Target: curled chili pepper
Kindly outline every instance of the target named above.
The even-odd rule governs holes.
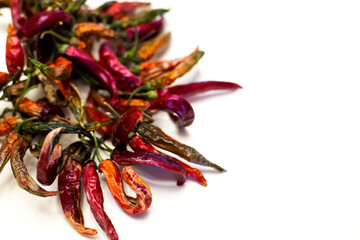
[[[53,27],[57,24],[66,25],[71,25],[72,23],[72,19],[73,19],[72,15],[66,12],[61,10],[56,10],[58,11],[43,11],[36,14],[29,18],[23,26],[19,29],[17,33],[20,38],[24,37],[29,38],[45,30],[49,29]]]
[[[39,160],[37,164],[37,180],[42,184],[47,185],[51,185],[54,181],[57,175],[57,168],[59,159],[61,156],[62,147],[59,143],[54,146],[55,139],[60,132],[65,128],[60,127],[53,130],[47,134],[40,152]]]
[[[162,155],[166,154],[160,152],[157,150],[149,143],[144,140],[139,136],[138,135],[134,135],[129,141],[129,143],[131,147],[134,151],[140,151],[140,150],[152,152]],[[206,186],[207,182],[200,170],[193,168],[179,160],[170,156],[166,155],[166,156],[176,162],[183,166],[185,168],[187,177],[191,177],[195,179],[202,185]]]
[[[112,50],[109,42],[105,42],[101,47],[99,51],[99,56],[100,64],[105,68],[115,77],[117,85],[121,90],[128,91],[130,92],[142,85],[142,83],[140,79],[135,75],[127,68],[119,62],[117,57],[116,55]]]
[[[159,128],[150,124],[143,122],[137,127],[137,133],[146,140],[154,145],[171,152],[181,157],[190,162],[205,166],[211,167],[221,172],[225,172],[226,170],[216,164],[213,163],[208,160],[194,148],[179,142],[167,135]]]
[[[75,230],[82,234],[89,235],[96,235],[98,230],[84,227],[84,221],[82,212],[80,207],[81,197],[81,176],[82,168],[80,163],[72,159],[72,157],[68,155],[65,165],[63,169],[60,173],[58,179],[58,190],[63,192],[59,196],[61,205],[66,218]]]
[[[99,178],[96,167],[94,162],[88,162],[84,167],[82,171],[82,177],[85,191],[88,203],[89,203],[90,207],[92,213],[99,225],[111,240],[118,240],[118,236],[114,227],[111,221],[105,212],[103,205],[103,201],[104,201]]]
[[[10,132],[2,144],[0,150],[0,174],[10,158],[11,148],[12,150],[13,145],[17,140],[19,137],[19,135],[15,132]]]
[[[146,39],[154,36],[160,33],[163,27],[164,21],[163,17],[159,19],[154,21],[152,21],[140,24],[134,27],[130,27],[126,29],[127,37],[129,41],[133,41],[135,39],[136,33],[137,32],[139,39]]]
[[[8,116],[10,117],[1,118],[0,121],[0,136],[4,136],[11,132],[15,127],[17,123],[17,121],[16,117]]]
[[[30,142],[24,138],[20,137],[13,145],[10,155],[11,163],[12,170],[15,177],[19,186],[30,193],[38,196],[45,197],[54,196],[59,194],[62,192],[54,191],[48,191],[40,187],[30,175],[23,161],[23,158]]]
[[[165,155],[161,155],[153,152],[144,151],[140,150],[135,152],[131,152],[126,150],[118,150],[116,149],[112,156],[115,162],[121,166],[125,166],[135,164],[139,164],[152,166],[164,169],[178,174],[179,178],[177,182],[178,185],[183,185],[186,180],[186,171],[184,167],[178,163],[169,158]]]
[[[6,44],[6,63],[8,71],[11,75],[12,75],[20,71],[22,71],[23,68],[25,63],[24,59],[24,55],[20,40],[19,39],[13,26],[10,24],[8,27],[7,32],[8,32]]]
[[[202,82],[199,82],[180,85],[177,85],[165,88],[157,92],[159,97],[169,94],[174,94],[179,95],[183,97],[188,97],[196,95],[202,93],[215,90],[234,90],[243,88],[239,85],[235,83],[230,82],[214,81],[206,81]]]
[[[195,114],[193,109],[189,102],[182,97],[178,95],[172,95],[168,94],[153,100],[148,103],[145,107],[146,112],[153,113],[159,110],[165,110],[170,112],[172,118],[178,126],[183,127],[188,126],[192,124],[195,118]]]
[[[161,34],[156,37],[148,42],[142,45],[138,51],[137,50],[137,55],[143,60],[141,61],[146,61],[150,59],[154,56],[157,51],[165,46],[169,43],[171,35],[172,34],[169,33],[165,34]]]
[[[102,85],[104,87],[110,92],[111,96],[112,97],[110,102],[113,107],[116,107],[116,105],[119,100],[117,93],[116,85],[116,81],[114,77],[103,67],[93,59],[93,58],[82,51],[73,46],[69,46],[65,51],[65,54],[76,63],[78,64],[89,71],[89,73],[99,81]]]
[[[115,199],[121,207],[126,211],[131,214],[138,214],[143,212],[150,207],[152,200],[152,194],[147,184],[133,171],[131,167],[127,167],[123,168],[122,173],[120,174],[119,168],[113,161],[109,160],[103,160],[100,165],[100,169],[104,175],[106,179],[109,188],[111,192]],[[121,175],[124,180],[137,195],[136,199],[131,197],[127,196],[124,190]]]
[[[127,18],[132,15],[135,11],[139,10],[139,8],[144,8],[150,6],[150,3],[146,2],[114,2],[104,13],[104,14],[108,14],[110,15],[116,20]]]
[[[115,36],[115,34],[113,30],[106,28],[108,27],[103,26],[98,23],[88,22],[84,22],[82,23],[78,23],[75,27],[75,35],[80,38],[84,38],[92,36],[94,36],[98,38],[114,38]]]

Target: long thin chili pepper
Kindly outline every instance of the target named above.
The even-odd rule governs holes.
[[[40,12],[29,18],[23,26],[19,29],[17,33],[20,38],[24,37],[29,38],[45,30],[49,29],[53,27],[57,24],[67,25],[71,25],[73,19],[72,15],[66,12],[61,10],[56,10],[58,11],[44,11]]]
[[[59,196],[61,205],[66,218],[75,230],[82,234],[89,235],[96,235],[98,230],[84,227],[84,221],[82,212],[80,207],[81,199],[81,176],[82,168],[80,163],[72,159],[72,157],[68,155],[65,165],[63,169],[60,173],[58,179],[58,190],[63,192]]]
[[[20,71],[21,72],[24,66],[25,61],[24,59],[24,55],[20,40],[19,39],[13,26],[10,24],[8,27],[7,32],[8,32],[6,44],[6,63],[8,71],[10,74],[14,74]]]
[[[65,128],[59,127],[49,132],[45,138],[43,145],[40,151],[39,160],[37,164],[37,180],[42,184],[47,185],[51,185],[54,181],[57,175],[58,161],[61,155],[62,148],[60,144],[54,144],[55,139],[60,132]]]
[[[11,132],[15,127],[17,123],[17,121],[16,117],[8,116],[10,117],[1,118],[0,121],[0,136],[4,136]]]
[[[9,160],[10,158],[11,148],[12,150],[13,145],[17,140],[19,137],[19,135],[15,132],[14,131],[9,133],[4,141],[1,146],[0,151],[0,174],[1,172]]]
[[[103,196],[100,184],[100,182],[96,167],[94,162],[88,162],[84,167],[82,171],[82,177],[85,191],[88,203],[89,203],[90,207],[92,213],[99,225],[111,240],[118,240],[118,236],[114,227],[111,221],[107,215],[104,210],[103,203]]]
[[[144,39],[149,38],[158,34],[159,34],[163,27],[164,21],[163,17],[159,19],[154,21],[152,21],[145,23],[140,24],[134,27],[130,27],[126,29],[126,32],[128,40],[132,41],[135,39],[136,33],[137,31],[139,39]]]
[[[137,195],[136,200],[131,197],[127,196],[124,190],[121,175],[118,167],[113,161],[109,160],[103,160],[100,165],[100,169],[104,175],[106,179],[109,188],[111,192],[115,199],[121,207],[126,211],[131,214],[138,214],[143,212],[150,207],[152,200],[152,195],[150,189],[146,183],[129,167],[123,168],[122,173],[124,180]]]
[[[162,148],[171,152],[181,157],[190,162],[205,166],[211,167],[221,172],[225,172],[226,170],[216,164],[213,163],[208,160],[201,154],[195,149],[189,146],[179,142],[167,135],[159,128],[153,125],[143,122],[138,126],[137,131],[141,137],[158,147]]]
[[[98,38],[113,38],[115,37],[115,33],[113,30],[106,28],[108,27],[103,26],[98,23],[88,22],[84,22],[82,23],[78,23],[75,27],[75,33],[77,37],[82,38],[86,38],[92,36],[94,36]]]
[[[158,50],[169,44],[170,39],[171,35],[170,33],[165,33],[167,34],[161,34],[146,43],[140,47],[141,48],[137,51],[137,55],[143,60],[141,61],[146,61],[152,58]]]
[[[11,161],[11,165],[14,176],[16,179],[19,186],[23,189],[27,191],[32,194],[43,197],[55,196],[61,193],[57,191],[48,191],[40,187],[30,175],[23,161],[23,158],[30,142],[24,138],[21,137],[14,143],[10,155]]]

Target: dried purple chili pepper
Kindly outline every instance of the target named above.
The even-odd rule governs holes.
[[[161,18],[160,19],[153,21],[140,24],[135,27],[130,27],[126,29],[127,36],[129,41],[133,41],[135,39],[136,31],[137,30],[138,35],[139,39],[146,39],[158,34],[162,30],[164,22],[164,20],[165,19]]]
[[[178,95],[173,95],[167,94],[167,95],[160,97],[149,102],[145,107],[146,112],[152,113],[157,111],[162,110],[170,111],[172,119],[175,121],[178,126],[183,127],[191,125],[193,123],[195,116],[194,110],[193,109],[189,102],[182,97]]]
[[[12,22],[16,31],[26,22],[25,13],[24,15],[21,11],[21,0],[11,0],[10,3],[10,9],[12,18]]]
[[[46,120],[47,117],[52,116],[56,116],[64,117],[64,113],[59,106],[55,106],[49,103],[50,102],[46,99],[48,98],[43,98],[36,101],[37,104],[42,107],[42,111],[41,109],[39,116],[39,120],[42,121]]]
[[[111,240],[118,240],[118,236],[114,227],[111,221],[105,212],[103,205],[103,201],[104,201],[99,178],[96,167],[94,162],[88,162],[84,167],[82,173],[83,182],[86,195],[92,213],[99,225]]]
[[[111,48],[111,46],[109,42],[105,42],[101,47],[99,51],[99,58],[100,64],[110,72],[114,77],[116,79],[117,85],[121,90],[127,91],[131,92],[143,84],[142,83],[140,79],[135,75],[126,67],[119,62],[117,57],[115,53]]]
[[[23,26],[19,29],[17,33],[20,38],[24,37],[29,38],[43,31],[51,28],[57,24],[61,24],[70,25],[72,24],[72,20],[73,18],[71,14],[60,10],[56,10],[58,11],[44,11],[40,12],[29,18]]]
[[[37,164],[37,180],[41,183],[45,185],[51,185],[54,181],[57,175],[57,169],[58,161],[61,156],[62,147],[59,143],[54,146],[55,139],[60,132],[66,128],[60,127],[53,130],[47,134],[40,152],[39,160]]]
[[[65,54],[72,60],[90,72],[88,73],[98,80],[111,94],[111,99],[110,104],[114,107],[116,107],[116,105],[119,100],[119,98],[117,94],[116,81],[114,77],[103,67],[90,56],[82,51],[73,46],[70,46],[65,50]]]

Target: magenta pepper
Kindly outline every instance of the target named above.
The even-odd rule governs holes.
[[[205,81],[201,82],[198,82],[168,87],[157,92],[159,97],[169,94],[174,94],[179,95],[183,97],[187,97],[214,90],[234,90],[243,88],[239,85],[235,83],[230,82],[214,81]]]
[[[195,116],[194,110],[193,109],[189,102],[182,97],[178,95],[172,95],[168,94],[153,100],[148,103],[145,107],[146,112],[152,113],[156,112],[160,110],[165,110],[171,112],[171,118],[175,121],[178,126],[183,127],[191,125],[193,123]]]
[[[65,55],[67,56],[76,63],[86,69],[89,73],[91,75],[99,81],[102,86],[108,90],[111,95],[111,99],[110,103],[115,109],[118,102],[119,98],[117,92],[116,81],[114,77],[102,66],[97,62],[90,56],[77,48],[73,46],[69,46],[65,51]]]
[[[20,29],[22,25],[26,22],[25,13],[24,15],[21,11],[21,5],[20,0],[11,0],[10,3],[10,9],[12,18],[12,22],[16,31]]]
[[[72,24],[72,20],[73,18],[71,14],[60,10],[56,10],[58,11],[43,11],[36,14],[28,19],[25,24],[21,26],[17,33],[20,38],[24,37],[29,38],[43,31],[51,28],[55,25],[59,23],[67,25],[71,25]]]
[[[114,77],[116,79],[117,85],[120,89],[126,91],[131,92],[137,88],[142,85],[142,83],[140,79],[135,75],[126,67],[119,62],[117,57],[115,53],[111,48],[111,46],[109,42],[105,42],[101,47],[99,51],[99,58],[100,64],[110,72]]]
[[[162,30],[164,22],[164,20],[165,19],[161,18],[158,20],[152,21],[137,25],[136,27],[130,27],[126,29],[127,36],[129,41],[133,41],[135,39],[136,31],[134,30],[137,30],[139,39],[144,39],[149,38],[153,36],[158,34]]]

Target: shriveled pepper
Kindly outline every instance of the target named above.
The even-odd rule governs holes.
[[[170,33],[165,33],[167,34],[162,34],[158,35],[158,36],[142,45],[138,51],[137,50],[137,55],[143,60],[141,61],[146,61],[152,58],[158,50],[164,47],[169,43],[171,35]]]
[[[105,212],[103,205],[104,201],[99,178],[96,167],[94,162],[88,162],[84,167],[82,171],[82,177],[87,200],[90,206],[91,211],[94,217],[109,239],[114,240],[118,240],[118,236],[114,227],[111,221]]]
[[[178,95],[171,95],[170,94],[160,97],[149,102],[145,107],[146,111],[152,114],[160,110],[164,110],[169,112],[171,117],[175,121],[178,126],[183,127],[188,126],[192,124],[195,118],[195,113],[192,107],[189,102],[182,97]]]
[[[13,145],[10,156],[11,160],[11,165],[14,176],[16,179],[19,186],[23,189],[27,191],[32,194],[43,197],[55,196],[61,193],[57,191],[48,191],[40,187],[30,175],[23,161],[23,158],[30,142],[21,136]]]
[[[221,172],[225,172],[226,170],[216,164],[213,163],[208,160],[201,154],[197,150],[192,147],[179,142],[167,135],[159,128],[153,125],[143,122],[137,127],[137,133],[143,138],[154,145],[171,152],[181,157],[190,162],[205,166],[211,167]]]
[[[86,38],[92,36],[94,36],[98,38],[113,38],[116,36],[115,35],[114,31],[106,27],[99,24],[99,23],[88,22],[84,22],[82,23],[78,23],[75,27],[75,33],[77,37],[82,38]]]
[[[100,169],[104,175],[106,179],[109,188],[111,192],[115,199],[121,207],[126,211],[131,214],[138,214],[143,212],[150,207],[152,200],[152,194],[147,184],[133,171],[131,167],[124,167],[121,174],[117,165],[111,160],[103,160],[100,165]],[[124,191],[121,175],[125,179],[124,180],[137,195],[136,199],[133,198],[126,195]]]
[[[19,39],[13,26],[11,23],[8,27],[7,31],[8,35],[7,34],[6,49],[6,63],[8,71],[11,75],[12,75],[18,72],[21,72],[23,68],[25,63],[24,59],[24,55],[20,40]]]
[[[10,132],[2,144],[0,150],[0,174],[10,158],[11,148],[12,150],[13,145],[17,140],[19,137],[19,135],[15,132]]]
[[[128,91],[130,92],[142,85],[142,83],[140,79],[135,75],[126,67],[119,62],[117,57],[115,53],[111,48],[111,46],[109,42],[105,42],[101,47],[99,51],[99,60],[101,65],[105,68],[115,77],[117,85],[121,90]]]
[[[15,127],[17,123],[17,121],[16,117],[8,116],[9,117],[1,118],[0,121],[0,136],[4,136],[11,132]]]
[[[58,11],[43,11],[36,14],[29,18],[23,26],[19,29],[17,33],[20,38],[24,37],[29,38],[45,30],[49,29],[53,27],[57,24],[66,25],[71,25],[72,23],[72,19],[73,19],[72,15],[66,12],[61,10],[56,10]]]
[[[82,212],[80,207],[81,199],[81,177],[82,167],[80,163],[76,161],[70,156],[68,156],[65,165],[63,169],[60,173],[58,179],[58,190],[63,192],[59,196],[61,205],[66,218],[75,230],[82,234],[89,235],[97,235],[97,229],[86,228],[84,225],[84,221]]]
[[[114,2],[104,13],[104,14],[108,14],[112,16],[114,18],[113,19],[117,20],[121,19],[128,18],[136,11],[140,8],[144,8],[150,6],[150,3],[146,2]]]
[[[37,164],[37,180],[42,184],[47,185],[51,185],[54,181],[57,175],[57,170],[59,158],[61,157],[62,148],[59,143],[54,145],[55,139],[60,132],[65,128],[63,127],[59,127],[49,132],[45,138],[43,145],[40,152],[39,160]]]
[[[152,152],[162,155],[166,154],[160,152],[149,143],[144,140],[139,136],[138,135],[134,135],[129,141],[129,143],[131,147],[134,151],[140,151],[140,150]],[[206,186],[207,182],[200,170],[193,168],[181,161],[177,159],[170,156],[166,155],[169,158],[183,166],[185,168],[187,177],[191,177],[195,179],[202,185]]]
[[[127,37],[129,41],[133,41],[135,39],[136,33],[137,32],[139,39],[147,39],[151,37],[155,36],[160,33],[163,27],[164,22],[164,18],[160,18],[160,19],[140,24],[134,27],[130,27],[126,29],[126,31]]]

